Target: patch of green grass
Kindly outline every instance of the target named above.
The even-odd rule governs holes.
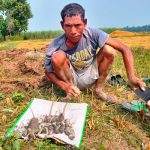
[[[15,150],[20,150],[20,147],[21,143],[18,139],[18,136],[16,135],[10,135],[8,138],[3,140],[2,143],[2,147],[7,150],[11,149],[10,150],[12,149]]]
[[[23,93],[19,92],[15,92],[13,93],[12,94],[12,100],[15,102],[23,101],[25,99],[25,95]]]
[[[131,48],[133,55],[134,59],[135,69],[137,76],[141,78],[146,78],[150,77],[150,49],[146,49],[143,47],[133,47]],[[125,67],[124,66],[122,57],[120,53],[117,53],[115,61],[113,65],[113,67],[111,71],[111,73],[120,73],[123,77],[127,78],[126,73]]]
[[[150,49],[146,49],[142,47],[133,47],[132,49],[134,57],[135,63],[135,67],[137,75],[143,78],[148,77],[150,77]]]
[[[0,100],[1,100],[5,99],[5,95],[2,93],[0,93]]]
[[[0,77],[2,77],[6,76],[5,71],[4,70],[0,70]]]
[[[122,136],[124,137],[128,144],[135,148],[136,149],[137,149],[141,146],[142,140],[140,136],[136,133],[132,131],[130,131],[130,132],[125,129],[122,129],[121,132]]]
[[[6,41],[4,42],[0,42],[0,50],[8,50],[14,48],[15,48],[15,47],[17,44],[17,42],[10,41]]]

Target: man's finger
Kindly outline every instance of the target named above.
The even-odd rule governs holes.
[[[77,97],[79,95],[72,90],[70,90],[67,95],[68,95],[73,98],[73,97]]]
[[[71,86],[72,90],[78,95],[80,95],[80,91],[81,92],[76,86]]]
[[[139,85],[140,89],[143,91],[145,91],[146,84],[144,82],[140,82]]]
[[[134,91],[138,88],[131,86],[131,89]]]
[[[145,87],[140,87],[142,91],[145,91]]]

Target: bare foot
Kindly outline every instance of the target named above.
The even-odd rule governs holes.
[[[101,89],[95,88],[95,92],[98,97],[103,100],[108,102],[115,103],[117,102],[117,97],[113,95],[108,95]]]

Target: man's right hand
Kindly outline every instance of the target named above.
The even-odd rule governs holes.
[[[51,81],[63,90],[65,91],[67,96],[65,96],[69,99],[71,99],[71,98],[79,96],[81,91],[74,85],[71,83],[67,83],[59,79],[54,72],[48,72],[46,71],[45,73],[46,75],[49,79]]]
[[[68,89],[66,89],[66,92],[67,96],[65,96],[69,99],[71,99],[71,98],[79,96],[81,92],[75,85],[71,85],[71,87],[70,85]]]

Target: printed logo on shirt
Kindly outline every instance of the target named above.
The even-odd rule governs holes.
[[[77,69],[85,67],[87,64],[89,59],[91,59],[93,55],[92,53],[91,46],[88,46],[87,48],[74,53],[71,55],[67,55],[69,56],[69,60],[71,61],[73,66]]]

